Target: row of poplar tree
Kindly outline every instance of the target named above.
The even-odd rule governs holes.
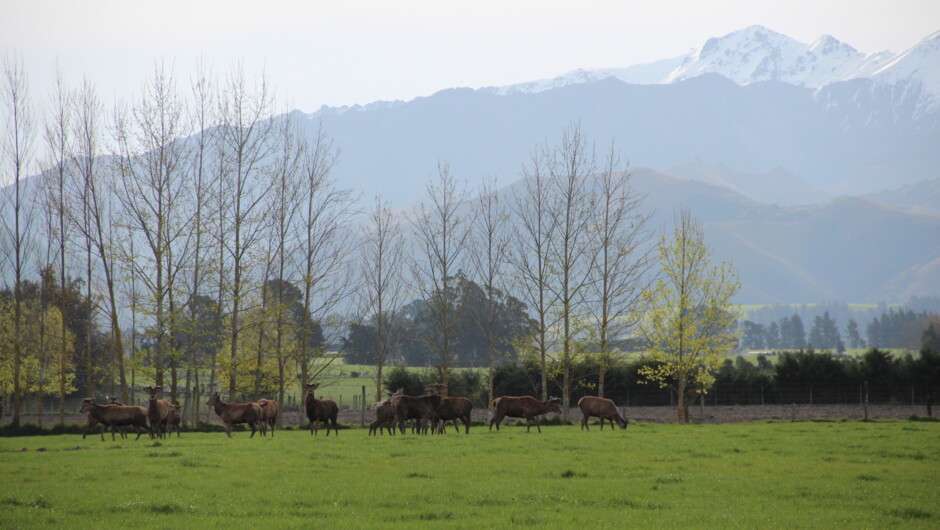
[[[573,363],[582,356],[593,355],[599,363],[599,394],[604,393],[604,376],[625,336],[643,335],[650,356],[663,360],[644,375],[654,382],[675,381],[682,413],[686,389],[706,382],[734,341],[736,316],[729,301],[740,286],[730,265],[712,266],[701,225],[686,211],[676,214],[675,232],[651,235],[641,197],[635,195],[613,144],[599,152],[577,124],[568,125],[558,143],[535,146],[517,184],[503,193],[492,180],[470,194],[442,161],[427,188],[427,198],[406,214],[398,215],[378,196],[367,209],[352,191],[340,188],[330,175],[340,153],[323,128],[306,129],[293,113],[279,113],[266,76],[248,76],[239,63],[218,74],[202,66],[185,81],[160,62],[132,99],[105,109],[90,80],[71,87],[60,75],[52,93],[35,99],[19,57],[8,57],[3,64],[4,132],[3,277],[13,279],[4,302],[0,340],[0,391],[12,395],[14,422],[18,422],[25,396],[39,393],[64,397],[74,387],[91,396],[108,391],[126,402],[141,381],[161,386],[191,414],[203,409],[199,396],[219,389],[231,400],[273,394],[283,402],[287,386],[317,381],[341,352],[341,335],[350,323],[371,326],[376,398],[382,394],[382,375],[407,302],[419,300],[427,322],[419,336],[443,383],[448,384],[458,341],[460,277],[472,278],[482,294],[476,313],[482,359],[491,372],[510,347],[539,359],[542,397],[549,395],[546,367],[550,359],[560,366],[564,406],[570,406]],[[529,321],[507,341],[500,314],[510,296],[525,308]],[[27,303],[29,289],[37,290],[38,305]],[[96,321],[105,330],[96,338]]]

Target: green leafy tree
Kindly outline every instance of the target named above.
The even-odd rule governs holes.
[[[780,322],[780,339],[782,348],[803,349],[807,347],[804,326],[802,320],[798,314],[795,314],[791,317],[785,317]]]
[[[722,355],[732,349],[737,339],[736,314],[730,300],[741,288],[736,272],[730,264],[712,266],[710,260],[711,252],[706,244],[703,226],[693,219],[689,211],[683,210],[678,216],[671,240],[664,232],[660,237],[658,247],[662,270],[660,278],[646,294],[647,317],[640,323],[640,330],[650,345],[645,359],[651,362],[640,371],[647,381],[657,383],[662,387],[673,386],[678,397],[677,421],[688,422],[688,408],[695,391],[702,392],[713,382],[713,374],[721,365]]]
[[[865,342],[859,332],[859,328],[858,324],[854,319],[850,319],[846,328],[846,338],[849,348],[860,348],[865,346]]]
[[[835,350],[841,353],[844,349],[844,345],[841,338],[835,321],[826,310],[823,315],[819,315],[814,318],[814,322],[809,334],[809,343],[815,348]]]

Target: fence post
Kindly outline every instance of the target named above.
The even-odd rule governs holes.
[[[869,422],[869,386],[868,381],[864,381],[864,421]]]
[[[366,407],[366,389],[365,385],[362,385],[361,390],[361,400],[360,398],[361,404],[361,427],[364,427],[365,422],[364,419]]]

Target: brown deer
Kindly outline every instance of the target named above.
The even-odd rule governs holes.
[[[459,433],[458,419],[465,424],[465,433],[469,435],[469,430],[471,422],[471,413],[473,406],[471,399],[463,397],[444,397],[435,411],[432,420],[432,425],[441,433],[445,433],[447,422],[453,421],[455,430]]]
[[[246,423],[251,427],[251,439],[256,431],[256,424],[261,421],[262,415],[261,407],[256,402],[244,403],[224,403],[221,398],[218,392],[214,392],[207,403],[207,406],[212,407],[217,415],[221,418],[226,427],[226,431],[229,438],[232,438],[231,432],[232,428],[235,424]]]
[[[148,419],[150,423],[150,434],[151,438],[162,438],[164,433],[167,429],[167,424],[172,407],[168,401],[156,397],[162,392],[162,386],[151,387],[149,386],[142,389],[149,394],[149,402],[147,410]]]
[[[100,423],[88,414],[86,414],[87,422],[83,429],[83,440],[86,434],[96,425]],[[109,395],[105,397],[109,400],[109,404],[114,405],[124,405],[123,403],[119,402],[117,397]],[[122,438],[126,438],[126,430],[124,426],[119,427],[113,426],[111,428],[113,434],[116,428],[122,437]]]
[[[180,436],[182,419],[182,406],[176,403],[171,403],[171,409],[167,421],[167,427],[165,435],[170,435],[175,428],[179,439]]]
[[[441,393],[445,385],[437,383],[425,384],[425,393],[420,396],[414,396],[400,395],[392,400],[395,410],[396,422],[401,433],[405,434],[405,421],[410,419],[416,422],[412,427],[413,433],[417,430],[427,433],[427,427],[430,423],[434,413],[441,401]]]
[[[142,407],[115,405],[101,405],[95,404],[92,398],[85,398],[80,412],[86,413],[89,418],[89,426],[96,424],[102,424],[101,437],[104,442],[104,427],[112,427],[112,440],[115,441],[115,427],[133,426],[137,434],[136,441],[148,428],[147,410]],[[87,432],[88,426],[86,426],[86,431],[83,432],[83,439]]]
[[[589,430],[588,421],[590,417],[599,417],[600,421],[600,429],[603,430],[605,419],[610,421],[612,431],[615,422],[619,425],[622,430],[627,428],[629,422],[621,416],[612,400],[593,396],[584,396],[578,402],[578,406],[583,415],[580,428]]]
[[[560,406],[561,398],[550,398],[546,401],[539,400],[531,396],[516,397],[512,396],[502,396],[492,401],[491,407],[494,411],[494,415],[489,424],[490,431],[495,423],[498,431],[501,422],[505,417],[520,418],[526,418],[527,432],[530,432],[531,423],[535,422],[538,432],[542,432],[536,420],[537,416],[553,412],[559,414],[563,413]]]
[[[337,418],[338,414],[338,405],[332,400],[319,400],[315,398],[314,392],[320,385],[320,383],[306,384],[305,397],[304,401],[306,414],[310,423],[311,436],[318,434],[319,426],[321,421],[326,423],[328,437],[331,427],[338,434]]]
[[[263,398],[258,401],[258,405],[261,407],[262,413],[262,435],[266,435],[267,428],[270,427],[272,436],[273,438],[279,411],[279,405],[276,401]]]
[[[376,420],[370,423],[369,435],[373,435],[377,432],[384,435],[384,430],[388,430],[389,434],[393,436],[394,432],[395,408],[392,400],[403,394],[403,389],[398,389],[395,393],[391,394],[387,400],[374,403],[371,407],[376,413]]]

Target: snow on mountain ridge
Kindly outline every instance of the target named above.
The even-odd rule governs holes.
[[[612,77],[634,84],[669,84],[708,73],[719,74],[742,85],[763,81],[780,81],[807,88],[821,88],[837,82],[869,77],[882,85],[902,81],[906,87],[920,87],[919,82],[924,82],[919,98],[930,107],[940,101],[940,31],[929,36],[912,48],[900,54],[885,51],[865,54],[830,35],[823,35],[810,44],[803,43],[762,26],[754,25],[725,35],[708,39],[703,46],[681,56],[623,68],[579,69],[554,78],[484,89],[502,95],[521,93],[536,93],[571,85],[598,81]]]
[[[922,89],[919,95],[921,106],[935,107],[940,105],[940,30],[925,38],[915,46],[899,54],[883,64],[869,76],[881,86],[899,84],[918,86]]]
[[[718,38],[709,39],[692,58],[672,73],[667,82],[679,81],[707,73],[716,73],[743,85],[763,81],[780,81],[808,88],[816,88],[869,73],[880,67],[885,58],[883,54],[867,55],[829,35],[824,35],[809,45],[761,26],[752,26]]]

